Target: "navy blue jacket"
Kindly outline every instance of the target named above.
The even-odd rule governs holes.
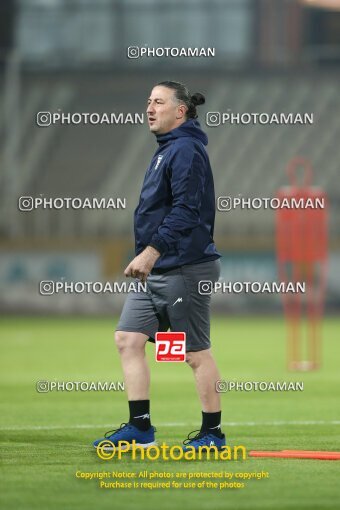
[[[198,120],[190,119],[168,133],[156,136],[159,147],[155,153],[145,176],[138,206],[135,211],[134,222],[136,256],[149,245],[155,247],[161,254],[154,267],[160,269],[168,269],[188,264],[194,264],[216,259],[220,257],[213,240],[215,213],[215,201],[213,177],[208,156],[205,147],[208,142],[207,136],[201,129]]]

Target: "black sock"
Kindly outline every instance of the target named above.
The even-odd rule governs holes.
[[[202,421],[201,432],[207,432],[216,435],[217,437],[221,437],[222,436],[221,429],[221,411],[217,412],[207,413],[209,412],[203,412],[202,410]]]
[[[151,425],[150,416],[150,400],[133,400],[128,402],[129,406],[130,415],[129,422],[131,424],[140,430],[145,431],[149,429]]]

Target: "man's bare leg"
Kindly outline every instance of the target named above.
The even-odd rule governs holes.
[[[221,430],[221,405],[220,396],[216,389],[216,382],[221,378],[214,359],[211,353],[210,349],[200,351],[187,353],[186,360],[193,370],[196,383],[196,387],[198,392],[202,407],[202,423],[200,431],[200,438],[206,434],[210,437],[208,438],[210,446],[212,438],[216,437],[213,441],[213,446],[218,440],[218,446],[225,444],[225,437]],[[196,437],[191,439],[189,444],[195,444]]]
[[[128,423],[123,423],[119,428],[105,433],[105,437],[94,441],[93,445],[97,448],[105,441],[111,441],[115,446],[119,445],[119,441],[124,441],[128,443],[135,441],[145,448],[151,445],[155,444],[155,429],[151,426],[150,415],[150,405],[149,394],[150,378],[149,369],[145,355],[145,344],[148,338],[145,334],[134,332],[116,331],[115,335],[115,339],[119,352],[124,375],[125,388],[128,396],[129,414],[129,418]],[[112,447],[106,444],[106,448],[109,449]]]
[[[129,401],[144,400],[149,400],[150,373],[145,354],[145,344],[148,338],[146,335],[136,332],[116,331],[115,336],[116,343],[120,356],[124,377],[125,386],[128,398]]]
[[[120,356],[124,377],[125,386],[128,398],[129,412],[129,423],[141,431],[151,431],[150,408],[149,392],[150,382],[150,373],[145,354],[145,346],[148,336],[138,332],[134,332],[116,331],[115,336],[116,343]],[[154,433],[151,433],[153,441]]]
[[[202,410],[209,413],[218,412],[221,410],[221,405],[220,394],[216,390],[216,383],[220,378],[218,369],[210,349],[200,351],[187,353],[186,360],[193,370],[197,389],[202,406]]]

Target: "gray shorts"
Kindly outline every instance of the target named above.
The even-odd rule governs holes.
[[[150,341],[154,341],[156,332],[169,330],[186,333],[186,351],[198,351],[210,348],[210,305],[211,295],[198,293],[200,280],[218,281],[220,274],[220,259],[198,264],[187,265],[159,274],[151,273],[147,280],[147,292],[130,293],[125,302],[116,331],[139,332],[148,336]]]

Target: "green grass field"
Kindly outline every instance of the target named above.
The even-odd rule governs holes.
[[[1,319],[1,444],[2,476],[1,507],[5,510],[17,509],[82,510],[122,508],[127,509],[153,508],[172,509],[180,507],[210,509],[340,509],[340,461],[269,459],[248,459],[244,461],[132,461],[129,455],[122,460],[104,461],[98,458],[90,443],[128,418],[125,392],[61,392],[37,393],[35,385],[37,380],[60,381],[122,381],[121,370],[113,342],[114,321],[106,319],[19,318]],[[219,364],[222,379],[242,381],[304,381],[304,392],[232,392],[222,394],[223,426],[230,445],[243,445],[248,449],[291,449],[340,450],[339,388],[340,320],[326,319],[323,330],[323,368],[313,373],[288,373],[285,366],[285,324],[280,318],[213,318],[212,322],[213,349]],[[157,439],[171,445],[180,444],[189,432],[200,427],[200,409],[190,368],[184,364],[158,364],[153,360],[154,346],[148,345],[152,376],[151,392],[153,424],[158,428]],[[145,470],[162,472],[269,472],[269,479],[248,481],[243,489],[100,489],[98,480],[76,479],[75,472],[121,471],[140,472]]]

